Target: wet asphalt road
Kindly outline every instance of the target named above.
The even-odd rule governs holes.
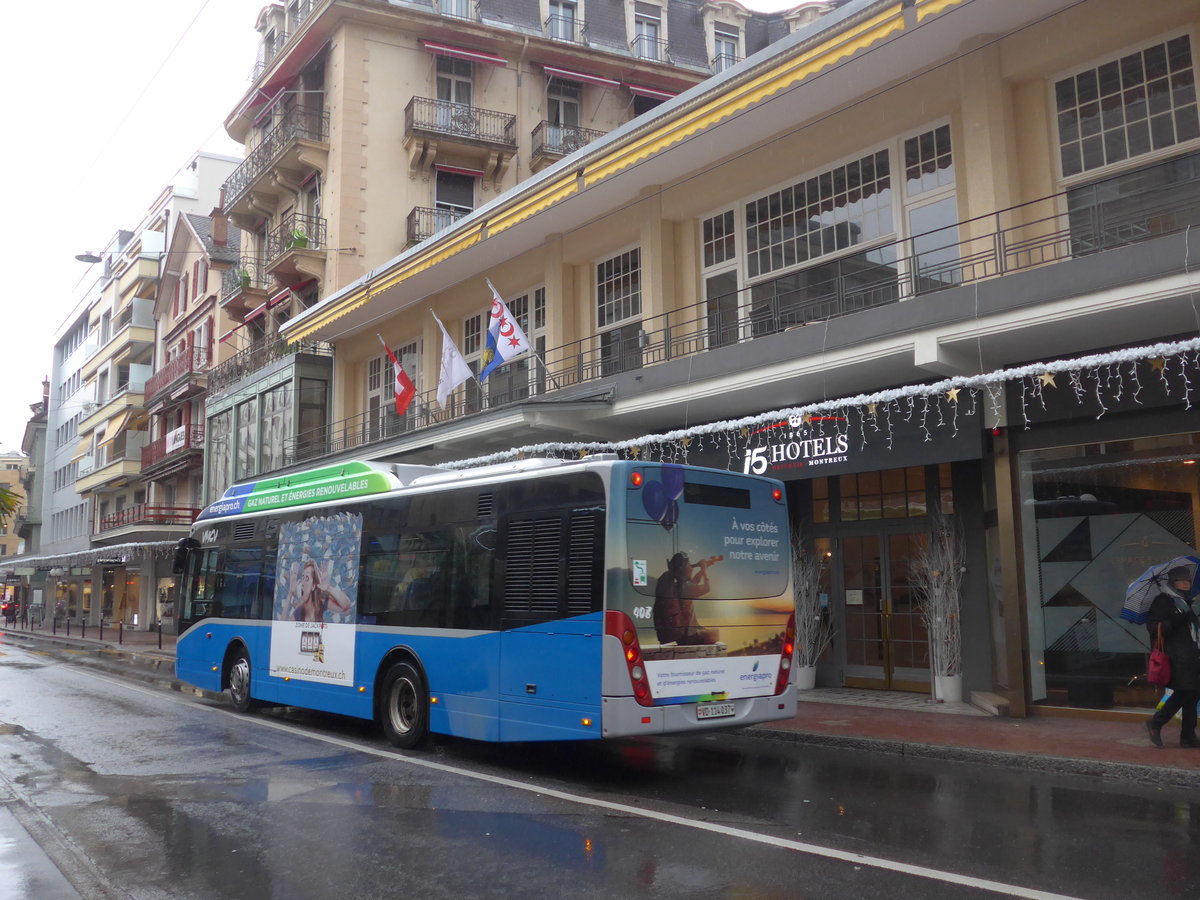
[[[239,717],[221,703],[113,677],[89,668],[87,654],[43,653],[0,641],[0,898],[115,897],[491,897],[898,897],[1037,896],[1032,891],[1098,898],[1200,896],[1200,795],[1070,777],[1031,776],[1005,769],[824,750],[733,734],[600,744],[494,746],[445,739],[418,753],[393,752],[367,723],[286,709]]]

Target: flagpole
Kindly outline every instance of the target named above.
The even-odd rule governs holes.
[[[562,388],[555,377],[551,372],[544,358],[534,349],[532,341],[528,343],[530,347],[529,352],[542,366],[545,374],[553,383],[554,389],[559,390]],[[495,297],[502,297],[500,293],[495,287],[488,277],[485,276],[485,282]]]

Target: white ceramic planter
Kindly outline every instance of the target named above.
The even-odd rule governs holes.
[[[934,675],[935,698],[940,701],[957,703],[962,701],[962,675]]]
[[[798,690],[810,690],[814,689],[816,680],[816,666],[798,666],[796,672],[796,685]]]

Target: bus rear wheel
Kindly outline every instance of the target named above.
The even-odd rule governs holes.
[[[412,749],[420,745],[427,737],[429,712],[427,693],[422,675],[415,666],[406,661],[392,665],[382,681],[380,716],[383,731],[391,744],[402,749]]]
[[[228,677],[228,688],[232,704],[235,710],[241,713],[248,713],[256,706],[251,696],[251,671],[249,655],[245,648],[240,648],[236,653],[231,664]]]

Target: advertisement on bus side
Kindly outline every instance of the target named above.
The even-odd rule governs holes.
[[[353,684],[358,582],[358,561],[363,525],[361,513],[341,513],[284,523],[280,527],[271,633],[270,672],[271,676],[349,686]]]

